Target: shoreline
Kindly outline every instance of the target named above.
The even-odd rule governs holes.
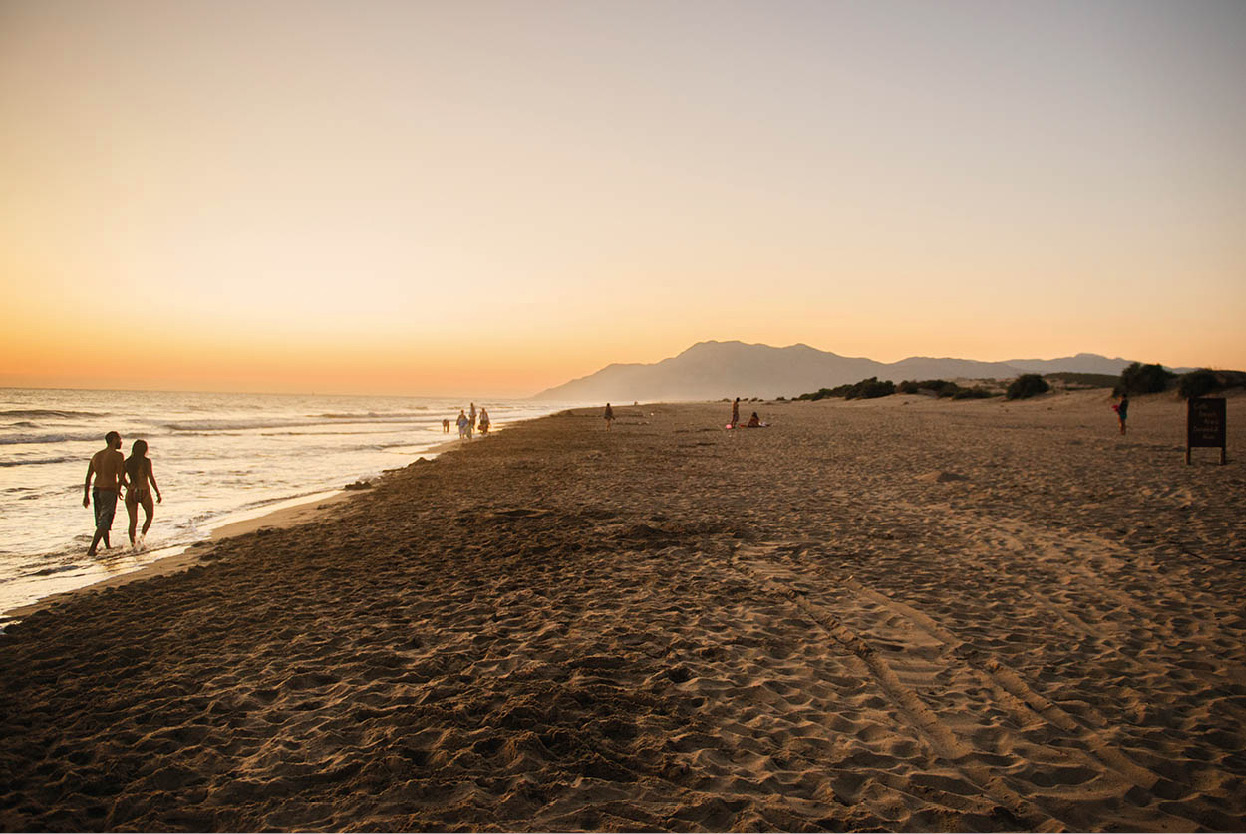
[[[338,505],[371,491],[387,477],[424,459],[434,460],[447,452],[465,448],[463,442],[457,437],[432,445],[409,464],[382,472],[364,489],[344,488],[273,502],[286,505],[253,517],[225,523],[211,529],[206,538],[183,545],[171,545],[177,552],[161,557],[134,570],[101,579],[83,586],[53,593],[21,606],[0,611],[0,631],[39,611],[46,610],[79,596],[184,571],[209,561],[221,540],[254,532],[262,528],[283,529],[325,519]],[[1006,413],[1012,407],[1049,409],[1058,404],[1068,405],[1070,396],[1079,400],[1111,402],[1107,389],[1063,389],[1042,397],[1012,401],[997,397],[985,400],[956,400],[920,395],[896,395],[880,399],[828,400],[824,402],[838,408],[867,409],[891,408],[914,405],[926,408],[998,408]],[[620,405],[620,417],[643,417],[647,410],[661,406],[722,408],[725,401],[681,402],[668,403],[642,403],[638,406]],[[491,436],[497,436],[508,428],[570,411],[592,410],[592,406],[570,406],[547,415],[494,425]],[[764,406],[781,416],[788,407],[801,407],[802,401],[765,401]],[[1172,398],[1170,394],[1137,395],[1134,399],[1136,414],[1138,403],[1168,403]],[[1224,395],[1230,400],[1246,397],[1246,392],[1234,390]],[[477,435],[469,444],[483,439]],[[639,407],[639,412],[622,412]]]
[[[129,583],[177,573],[200,564],[210,555],[221,540],[250,533],[263,528],[279,529],[307,523],[326,516],[336,505],[355,497],[366,490],[351,491],[340,490],[300,499],[288,499],[300,503],[267,512],[263,515],[224,524],[209,531],[208,537],[185,545],[173,545],[179,552],[160,557],[134,570],[113,576],[76,588],[51,594],[26,605],[0,612],[0,621],[7,626],[40,611],[49,609],[80,596],[123,586]]]
[[[81,596],[185,571],[211,559],[216,547],[222,540],[255,532],[263,528],[284,529],[328,518],[339,506],[370,491],[390,473],[407,467],[400,467],[382,473],[365,489],[342,488],[297,498],[285,499],[274,503],[287,505],[256,516],[222,524],[211,529],[206,538],[183,545],[171,545],[177,552],[156,559],[134,570],[101,579],[83,586],[53,593],[27,604],[0,612],[0,635],[9,627],[40,611],[45,611]],[[424,460],[432,460],[458,447],[461,441],[457,439],[436,444],[419,455],[408,467]]]
[[[22,619],[83,595],[184,571],[209,561],[220,540],[253,532],[262,528],[283,529],[325,519],[338,505],[371,491],[385,478],[424,459],[434,460],[447,452],[464,448],[463,441],[456,437],[431,446],[409,464],[382,472],[364,489],[343,488],[274,502],[287,505],[253,517],[225,523],[211,529],[206,538],[184,545],[171,545],[177,552],[159,558],[132,571],[104,578],[83,586],[53,593],[27,604],[0,612],[0,632]],[[997,397],[986,400],[954,400],[920,395],[896,395],[882,399],[826,400],[836,408],[873,409],[915,405],[932,408],[976,408],[997,407],[1006,412],[1011,407],[1034,408],[1040,405],[1067,404],[1069,397],[1108,402],[1112,399],[1105,389],[1072,389],[1055,391],[1050,395],[1034,399],[1010,401]],[[647,410],[661,406],[722,408],[725,401],[645,403],[619,406],[619,417],[643,417]],[[494,425],[491,436],[496,436],[510,427],[556,415],[565,411],[592,410],[592,406],[569,406],[549,415]],[[765,406],[781,416],[786,408],[801,405],[802,401],[765,401]],[[1166,402],[1172,397],[1162,394],[1135,396],[1135,403]],[[1226,395],[1230,398],[1246,397],[1246,393],[1233,390]],[[477,435],[469,444],[483,439]]]

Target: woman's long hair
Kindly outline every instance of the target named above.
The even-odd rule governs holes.
[[[147,459],[146,454],[149,446],[145,440],[139,439],[134,442],[131,455],[125,462],[125,467],[131,481],[134,482],[139,476]]]

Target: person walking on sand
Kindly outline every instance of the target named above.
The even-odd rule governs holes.
[[[732,410],[732,415],[729,428],[736,428],[739,424],[740,416],[740,399],[738,396],[734,402]]]
[[[469,422],[469,438],[476,424],[477,412],[473,401],[469,406],[469,410],[467,414]]]
[[[125,462],[124,456],[120,451],[122,440],[119,432],[111,431],[105,435],[107,446],[92,456],[84,484],[83,507],[89,507],[94,500],[96,528],[87,555],[94,556],[102,538],[106,550],[111,547],[110,535],[121,487],[126,485]],[[96,482],[92,489],[92,477]]]
[[[142,536],[145,537],[151,526],[154,510],[152,499],[153,489],[158,503],[163,501],[154,474],[151,461],[146,455],[149,446],[145,440],[139,439],[134,442],[130,458],[125,461],[125,471],[129,482],[125,501],[129,519],[129,538],[131,545],[137,549],[139,545],[136,541],[137,524],[139,505],[144,509],[145,519],[142,529]]]
[[[490,420],[487,413],[487,410],[482,406],[479,413],[478,424],[478,429],[482,436],[487,435],[490,427]]]
[[[1119,402],[1113,405],[1113,408],[1117,413],[1119,425],[1119,433],[1125,436],[1127,428],[1126,425],[1129,402],[1127,393],[1123,393]]]
[[[456,421],[460,440],[468,438],[468,419],[462,408]]]
[[[614,421],[614,415],[611,404],[608,402],[605,407],[604,416],[607,431],[611,430],[613,419]]]

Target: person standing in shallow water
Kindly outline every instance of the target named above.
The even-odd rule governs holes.
[[[611,430],[613,419],[614,421],[614,415],[611,404],[608,402],[605,407],[604,416],[607,431]]]
[[[105,549],[111,548],[110,535],[121,487],[126,484],[124,455],[120,451],[122,440],[119,432],[111,431],[105,437],[107,447],[94,455],[90,462],[84,485],[83,507],[89,507],[94,500],[96,528],[87,555],[92,556],[96,555],[99,542],[103,539]],[[92,477],[96,482],[92,489]]]
[[[148,445],[145,440],[139,439],[134,442],[131,457],[125,461],[125,471],[129,481],[125,502],[129,518],[129,538],[131,545],[136,546],[137,519],[139,506],[143,507],[145,514],[145,520],[141,534],[145,537],[151,526],[154,510],[152,499],[152,491],[154,490],[157,502],[162,502],[162,497],[153,472],[151,460],[146,456]]]

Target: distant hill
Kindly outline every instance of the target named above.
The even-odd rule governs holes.
[[[1120,358],[1110,359],[1096,354],[1080,353],[1075,356],[1049,360],[1029,359],[1010,360],[1007,364],[1027,372],[1043,374],[1059,372],[1066,372],[1090,374],[1104,374],[1116,376],[1131,362]]]
[[[731,341],[698,343],[677,356],[652,364],[612,364],[593,374],[538,393],[536,399],[578,401],[699,401],[735,397],[791,397],[818,389],[851,383],[873,376],[894,381],[937,379],[1011,379],[1028,372],[1047,373],[1061,371],[1118,375],[1130,360],[1085,354],[1060,359],[987,362],[950,358],[913,357],[894,363],[882,363],[866,358],[846,357],[800,344],[782,348]]]

